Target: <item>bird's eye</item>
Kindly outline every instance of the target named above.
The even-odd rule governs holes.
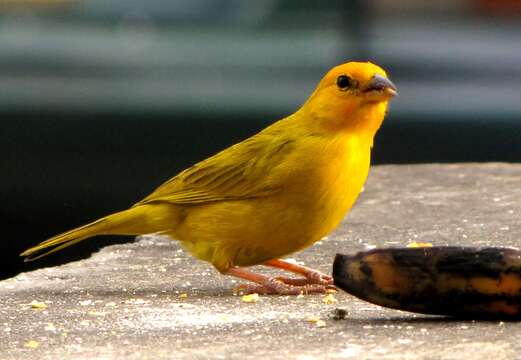
[[[337,86],[342,90],[346,90],[352,86],[353,82],[351,78],[345,75],[340,75],[337,79]]]

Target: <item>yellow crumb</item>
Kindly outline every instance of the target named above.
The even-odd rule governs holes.
[[[305,321],[312,323],[316,323],[321,320],[320,319],[318,316],[311,316]]]
[[[411,248],[429,247],[431,247],[434,245],[432,243],[428,242],[412,242],[406,245],[408,246],[406,247]]]
[[[39,346],[39,342],[34,340],[30,340],[24,344],[24,346],[29,348],[33,348],[33,349],[38,347]]]
[[[31,308],[36,309],[44,309],[48,306],[43,302],[39,302],[35,300],[33,300],[30,304]]]
[[[90,311],[86,314],[93,316],[104,316],[108,313],[104,312]]]
[[[326,322],[323,320],[319,320],[315,323],[316,327],[321,328],[326,326]]]
[[[254,303],[258,301],[259,299],[259,294],[255,293],[251,294],[245,295],[244,294],[241,298],[242,301],[248,303]]]
[[[322,302],[329,305],[329,304],[333,304],[338,303],[338,301],[334,296],[334,295],[330,293],[322,298]]]

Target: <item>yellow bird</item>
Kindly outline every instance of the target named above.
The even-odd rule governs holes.
[[[219,272],[256,283],[244,287],[244,291],[267,294],[323,293],[332,283],[332,277],[314,270],[279,259],[309,246],[336,228],[355,201],[362,188],[368,174],[373,139],[385,116],[390,99],[396,95],[396,88],[381,68],[371,63],[351,62],[334,67],[325,75],[307,101],[293,114],[273,124],[256,134],[183,171],[157,188],[154,192],[128,209],[107,216],[49,239],[25,251],[20,255],[34,260],[96,235],[118,234],[131,235],[158,233],[179,240],[184,248],[197,258],[211,263]],[[244,267],[259,264],[280,268],[302,276],[298,278],[272,277],[251,272]]]

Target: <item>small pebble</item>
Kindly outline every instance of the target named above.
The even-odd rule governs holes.
[[[334,320],[343,320],[347,317],[348,313],[348,311],[344,309],[339,308],[335,308],[330,312],[329,317]]]

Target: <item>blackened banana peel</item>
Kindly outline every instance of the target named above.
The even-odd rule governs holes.
[[[521,250],[513,248],[500,248],[488,247],[484,248],[464,247],[422,247],[418,248],[382,248],[350,255],[337,254],[333,265],[333,275],[336,286],[361,299],[381,306],[418,313],[443,315],[470,318],[492,318],[521,319]]]

